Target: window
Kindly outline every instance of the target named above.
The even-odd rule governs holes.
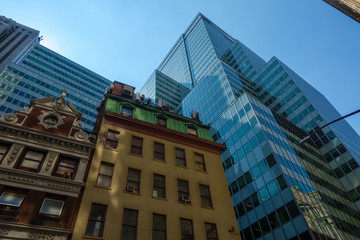
[[[112,149],[116,149],[118,144],[119,139],[119,135],[120,133],[116,131],[108,130],[108,132],[106,138],[105,147],[108,148]]]
[[[196,166],[197,170],[204,171],[206,171],[205,160],[204,161],[204,156],[203,154],[195,153],[194,156]]]
[[[0,206],[1,208],[5,208],[11,210],[17,210],[20,206],[25,196],[25,194],[17,191],[7,190],[6,190],[1,194],[0,199]]]
[[[190,198],[189,187],[188,181],[178,179],[178,193],[179,201],[186,202],[190,202]]]
[[[180,221],[181,231],[181,240],[192,240],[194,239],[193,228],[192,220],[186,219],[182,219],[181,217]]]
[[[161,143],[157,142],[154,142],[154,159],[165,161],[165,145]]]
[[[40,167],[42,161],[43,161],[45,154],[46,153],[35,150],[27,149],[25,152],[24,156],[19,165],[18,168],[21,169],[33,171],[37,171]]]
[[[136,169],[133,169],[129,168],[128,170],[128,174],[126,190],[130,192],[132,192],[134,191],[139,193],[140,191],[140,181],[141,171]]]
[[[138,212],[137,210],[125,209],[124,208],[123,221],[121,235],[121,240],[136,240],[137,230],[137,220]]]
[[[152,239],[155,240],[165,240],[167,239],[166,228],[166,217],[165,215],[155,214],[154,212],[153,217],[153,235]]]
[[[213,207],[212,203],[212,199],[211,198],[209,186],[205,185],[199,184],[200,190],[201,201],[201,205],[207,207]]]
[[[91,208],[87,226],[85,234],[91,236],[102,237],[103,235],[105,221],[107,208],[107,205],[97,204],[93,203]]]
[[[1,143],[0,141],[0,162],[6,154],[9,149],[9,145],[4,143]]]
[[[61,214],[63,208],[64,202],[64,201],[57,200],[46,198],[45,198],[41,207],[40,212],[42,214],[55,216],[59,217]]]
[[[210,223],[205,223],[206,234],[207,240],[217,240],[218,238],[218,236],[216,224]]]
[[[198,136],[198,133],[196,128],[188,126],[187,128],[188,134],[196,136]]]
[[[176,165],[182,166],[186,166],[185,150],[183,149],[177,148],[175,149],[176,153]]]
[[[98,176],[96,185],[98,186],[105,187],[109,188],[111,186],[111,182],[113,173],[113,170],[114,164],[109,163],[105,162],[101,162],[101,163]]]
[[[74,179],[75,174],[77,165],[78,165],[78,161],[79,160],[66,157],[60,157],[54,175],[56,176],[63,177],[67,179]]]
[[[126,107],[122,106],[121,111],[121,115],[123,115],[128,117],[132,117],[133,115],[133,109]]]
[[[163,127],[167,127],[167,120],[164,118],[160,117],[156,117],[156,125],[159,125]]]
[[[166,198],[165,178],[165,176],[157,174],[154,174],[153,192],[153,196],[156,197],[162,198]]]
[[[137,155],[142,155],[143,139],[138,137],[133,136],[132,139],[131,150],[130,152]]]

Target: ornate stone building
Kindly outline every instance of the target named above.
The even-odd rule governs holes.
[[[89,164],[89,160],[95,147],[91,141],[91,137],[80,125],[82,115],[69,101],[65,101],[66,94],[64,91],[55,103],[55,96],[31,101],[30,108],[26,108],[22,111],[3,115],[0,119],[0,239],[33,239],[62,240],[68,239],[71,234],[84,187],[84,181]]]

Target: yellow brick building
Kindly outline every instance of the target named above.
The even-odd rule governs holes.
[[[220,151],[224,146],[211,141],[209,130],[198,121],[180,116],[158,108],[151,107],[142,101],[132,101],[134,88],[115,82],[112,92],[108,94],[100,111],[96,128],[98,132],[98,139],[95,153],[93,157],[83,197],[73,235],[73,239],[103,239],[110,240],[114,239],[129,240],[166,239],[171,240],[184,239],[240,239],[235,216],[220,157]]]

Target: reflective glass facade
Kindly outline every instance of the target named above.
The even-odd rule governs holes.
[[[82,123],[86,130],[91,131],[95,123],[97,116],[97,108],[99,103],[102,99],[104,93],[111,82],[105,78],[81,66],[62,56],[39,44],[37,44],[34,48],[17,63],[10,63],[0,76],[0,115],[22,109],[24,107],[28,107],[29,99],[36,99],[51,96],[58,96],[64,88],[68,92],[68,97],[74,106],[83,114]]]
[[[312,138],[312,142],[302,145],[298,144],[308,131],[318,128],[338,117],[338,113],[325,98],[275,57],[266,62],[241,43],[230,36],[201,14],[199,13],[157,69],[166,74],[179,83],[189,87],[190,91],[177,107],[178,112],[190,117],[193,110],[200,113],[200,120],[212,126],[212,135],[217,142],[225,144],[226,148],[222,153],[222,160],[238,221],[239,229],[244,239],[360,239],[360,216],[359,211],[360,187],[358,161],[357,155],[359,151],[358,136],[345,121],[318,131]],[[150,89],[150,84],[146,83],[144,88]]]

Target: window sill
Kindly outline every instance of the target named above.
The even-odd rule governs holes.
[[[153,160],[157,162],[166,163],[168,162],[164,160],[156,159],[154,158]]]
[[[136,157],[144,158],[143,155],[139,155],[134,153],[129,152],[129,155],[138,156]]]
[[[215,210],[214,207],[202,206],[200,207],[211,210]]]
[[[107,190],[112,190],[112,188],[108,187],[101,186],[95,185],[95,187]]]
[[[117,148],[109,148],[104,146],[104,149],[107,150],[118,152]]]
[[[131,192],[124,190],[125,193],[132,195],[136,195],[141,196],[141,193],[137,192]]]
[[[156,199],[164,201],[168,201],[168,199],[166,198],[164,198],[152,196],[153,199]]]
[[[203,173],[208,174],[208,172],[203,170],[198,169],[194,169],[198,172],[202,172]]]
[[[104,238],[103,237],[99,237],[91,236],[83,235],[83,239],[92,239],[103,240]]]
[[[187,203],[180,201],[178,201],[179,204],[192,206],[192,203],[191,202]]]
[[[175,166],[187,169],[189,168],[186,166],[179,165],[175,164]]]

